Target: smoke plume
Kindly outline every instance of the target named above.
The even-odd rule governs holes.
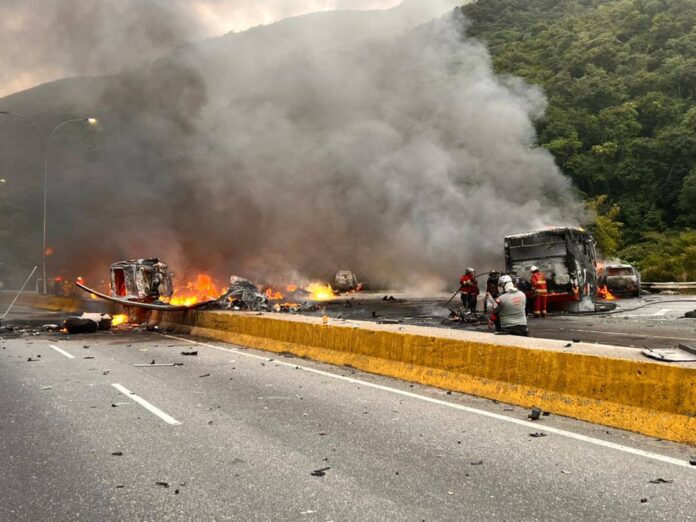
[[[422,25],[413,18],[414,0],[395,10],[371,13],[320,13],[183,48],[147,68],[88,87],[103,126],[89,154],[61,149],[59,164],[65,191],[53,186],[52,208],[68,209],[54,218],[55,264],[105,272],[111,260],[159,255],[181,272],[211,271],[220,278],[235,274],[266,281],[296,273],[306,277],[327,277],[338,269],[350,269],[375,284],[407,288],[443,286],[468,266],[501,267],[504,235],[573,221],[571,188],[547,151],[537,147],[533,121],[544,113],[545,100],[541,91],[517,79],[495,76],[486,46],[465,36],[466,23],[458,11]],[[67,134],[58,145],[76,138]]]

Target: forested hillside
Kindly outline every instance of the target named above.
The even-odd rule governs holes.
[[[606,216],[602,222],[609,227],[599,233],[610,240],[604,245],[608,255],[618,254],[642,265],[646,279],[696,279],[696,234],[688,230],[696,227],[696,0],[481,0],[462,8],[471,23],[467,33],[488,42],[497,71],[517,75],[543,87],[550,102],[546,117],[537,123],[540,144],[554,154],[558,164],[588,201],[606,195],[593,206]],[[662,251],[668,256],[654,255]]]

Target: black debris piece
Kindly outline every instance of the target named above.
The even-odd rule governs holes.
[[[673,483],[673,480],[669,479],[658,478],[656,479],[650,480],[649,483],[654,484],[669,484]]]
[[[64,328],[66,328],[69,334],[89,334],[96,333],[99,329],[99,323],[91,319],[76,317],[68,317],[64,323]]]
[[[111,456],[123,456],[123,452],[121,451],[115,451],[117,452],[112,452]]]
[[[537,438],[546,437],[547,435],[546,433],[540,432],[535,432],[529,434],[530,437]]]
[[[470,462],[470,465],[475,466],[483,465],[483,461],[481,459],[480,461],[472,462]]]
[[[157,364],[156,363],[155,359],[153,359],[150,364],[155,365],[153,364]]]
[[[179,491],[181,490],[177,489],[173,492],[177,495],[181,492]]]
[[[447,391],[446,395],[447,394],[448,395],[452,395],[452,392],[451,391]]]
[[[27,362],[39,362],[39,359],[38,358],[28,357]]]
[[[535,421],[540,419],[542,412],[542,410],[536,407],[534,407],[528,417],[530,420]]]
[[[549,412],[545,411],[541,414],[544,416],[549,416],[552,414]]]
[[[89,349],[90,347],[89,345],[85,345],[84,344],[83,349]]]
[[[198,351],[185,351],[181,352],[181,355],[186,356],[198,356]]]
[[[118,489],[122,489],[126,487],[123,485],[116,485],[117,490]]]
[[[685,318],[691,318],[696,319],[696,310],[693,311],[685,313]]]
[[[569,343],[564,346],[566,348],[572,347],[572,343]]]
[[[640,501],[642,503],[647,503],[648,501],[648,499],[646,498],[641,498]]]
[[[696,466],[696,456],[692,456],[689,461],[690,465],[695,466]]]
[[[170,486],[171,485],[167,482],[162,481],[158,481],[154,483],[165,488],[169,488]]]
[[[376,311],[372,311],[372,316],[373,318],[377,318],[378,316],[377,317],[377,313]]]
[[[579,343],[582,341],[579,339],[575,339],[574,337],[573,342],[574,343]]]
[[[326,473],[324,473],[332,468],[328,467],[323,467],[325,468],[321,468],[312,472],[311,475],[317,477],[321,477],[325,476]]]
[[[208,374],[204,374],[199,376],[199,378],[203,378],[211,376],[211,375],[209,372]]]
[[[87,356],[83,357],[83,359],[95,359],[95,357],[93,356]]]

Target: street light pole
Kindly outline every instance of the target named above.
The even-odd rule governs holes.
[[[39,134],[43,142],[44,156],[43,203],[43,230],[42,253],[42,263],[43,293],[47,294],[46,267],[47,233],[47,187],[49,142],[51,138],[59,129],[68,124],[76,122],[84,122],[93,125],[97,123],[96,118],[77,118],[64,121],[55,127],[47,136],[34,120],[22,114],[6,111],[0,111],[0,114],[14,116],[25,120],[32,124]]]

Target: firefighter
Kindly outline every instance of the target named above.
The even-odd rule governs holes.
[[[501,274],[495,270],[490,270],[486,285],[486,299],[484,303],[484,314],[488,314],[489,310],[493,308],[492,304],[499,295],[498,285]]]
[[[479,292],[478,284],[476,280],[474,268],[467,268],[465,274],[460,279],[460,288],[462,303],[464,308],[470,311],[471,314],[475,314]]]
[[[500,296],[495,301],[494,313],[489,320],[489,326],[494,324],[497,332],[506,333],[512,335],[529,337],[529,333],[527,325],[526,304],[527,299],[525,294],[516,287],[513,282],[511,277],[507,275],[502,275],[499,279]]]
[[[538,318],[547,316],[547,300],[548,290],[545,276],[537,266],[531,266],[532,277],[530,282],[534,293],[534,316]]]

